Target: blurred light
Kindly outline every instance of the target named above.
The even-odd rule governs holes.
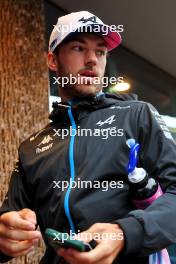
[[[114,92],[119,92],[128,91],[130,88],[130,84],[126,82],[121,82],[119,83],[118,83],[111,87],[111,88],[113,91]]]
[[[51,96],[50,94],[49,99],[49,113],[53,110],[52,107],[53,102],[59,102],[57,103],[61,102],[61,98],[56,96]]]

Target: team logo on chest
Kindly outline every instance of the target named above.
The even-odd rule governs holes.
[[[108,117],[106,120],[102,121],[101,120],[96,123],[98,126],[104,126],[102,125],[107,124],[111,125],[115,120],[116,122],[115,115],[111,115],[113,116]]]

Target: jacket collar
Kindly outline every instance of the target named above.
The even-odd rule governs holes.
[[[72,108],[76,118],[80,114],[78,113],[84,110],[91,111],[109,106],[117,102],[118,99],[120,101],[137,100],[137,96],[134,94],[118,94],[102,93],[102,92],[93,97],[77,98],[67,102],[63,102],[57,103],[59,102],[53,102],[53,110],[49,116],[49,120],[50,119],[55,122],[59,120],[63,122],[63,118],[67,124],[68,120],[68,116],[67,112],[68,108]]]

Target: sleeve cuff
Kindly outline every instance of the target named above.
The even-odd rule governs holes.
[[[125,247],[123,251],[123,255],[138,253],[140,250],[143,244],[144,236],[144,231],[142,226],[138,220],[137,220],[133,217],[127,217],[129,218],[120,219],[113,222],[119,224],[119,225],[122,229],[124,233],[125,243]]]

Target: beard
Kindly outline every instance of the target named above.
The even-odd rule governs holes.
[[[101,83],[95,84],[89,80],[91,78],[87,78],[88,79],[86,83],[86,77],[80,76],[77,75],[79,74],[74,74],[69,72],[66,70],[64,65],[60,62],[59,63],[59,69],[57,73],[57,77],[60,77],[61,81],[59,85],[59,92],[60,96],[66,98],[66,99],[79,98],[86,97],[90,97],[94,96],[101,91],[102,91],[102,85]]]

